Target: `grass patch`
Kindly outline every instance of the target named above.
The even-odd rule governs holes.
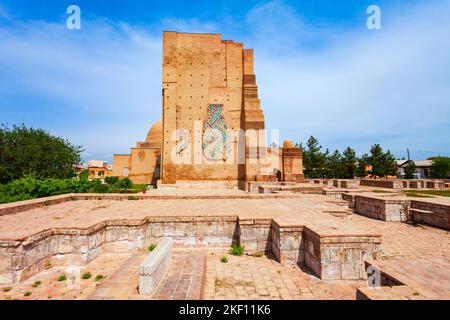
[[[58,281],[60,282],[65,281],[67,280],[67,276],[64,274],[62,275],[60,275],[57,280]]]
[[[140,199],[140,197],[138,196],[128,196],[128,198],[127,199],[131,201],[141,200]]]
[[[43,283],[39,280],[35,281],[32,285],[33,288],[36,288],[42,284]]]
[[[157,244],[153,244],[153,243],[149,246],[148,251],[150,251],[150,252],[155,250],[157,246]]]
[[[433,196],[425,194],[422,194],[422,192],[412,191],[403,191],[403,192],[406,196],[407,197],[427,198],[433,198]]]
[[[229,260],[227,256],[222,256],[220,259],[221,263],[228,263]]]
[[[95,277],[95,281],[102,281],[104,278],[104,276],[102,275],[98,275]]]
[[[87,280],[91,278],[92,276],[93,275],[89,272],[87,272],[82,275],[82,279]]]
[[[237,256],[241,256],[244,252],[244,247],[240,246],[236,244],[232,244],[230,252],[231,255]]]
[[[404,191],[402,192],[406,193],[408,197],[408,193],[412,194],[416,194],[425,195],[429,197],[432,196],[437,196],[450,197],[450,190],[415,190],[413,191]]]

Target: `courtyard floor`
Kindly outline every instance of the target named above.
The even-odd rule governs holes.
[[[256,257],[250,256],[231,256],[220,250],[214,251],[198,249],[179,248],[174,250],[172,262],[168,274],[152,296],[140,296],[137,289],[138,277],[138,266],[145,257],[145,253],[121,254],[104,254],[80,269],[75,270],[64,267],[54,266],[30,278],[18,285],[1,288],[0,299],[13,300],[100,300],[129,299],[133,300],[152,299],[174,300],[223,299],[341,299],[352,300],[356,298],[356,288],[365,286],[365,282],[327,283],[295,266],[288,267],[282,265],[269,256]],[[74,281],[87,272],[91,273],[91,278]],[[222,263],[220,258],[225,255],[229,258],[227,263]],[[68,280],[57,281],[64,274]],[[99,275],[103,276],[101,280],[96,279]]]
[[[181,200],[159,199],[135,201],[99,200],[72,201],[50,206],[33,209],[0,217],[0,239],[20,239],[52,227],[88,227],[105,220],[120,219],[141,219],[148,216],[207,216],[234,215],[243,218],[272,218],[281,224],[295,224],[311,226],[330,232],[357,232],[361,230],[382,236],[382,257],[376,264],[389,273],[396,274],[405,282],[419,289],[429,297],[450,297],[450,233],[444,230],[420,225],[416,226],[402,223],[380,221],[354,214],[344,218],[335,215],[340,212],[351,213],[345,202],[318,195],[303,194],[297,197],[282,199],[190,199]],[[178,249],[174,250],[172,268],[155,295],[151,297],[140,296],[137,291],[137,268],[145,255],[141,252],[132,252],[125,254],[103,254],[79,270],[71,271],[59,266],[52,266],[20,284],[0,291],[0,299],[225,299],[356,299],[356,288],[367,286],[364,282],[327,283],[297,267],[283,266],[269,256],[258,257],[250,256],[235,257],[214,249]],[[91,278],[72,284],[70,272],[91,273]],[[228,263],[221,263],[220,258],[223,254],[228,256]],[[67,275],[67,281],[57,281],[62,274]],[[41,281],[39,285],[31,287],[37,281]],[[95,278],[102,274],[102,279]]]

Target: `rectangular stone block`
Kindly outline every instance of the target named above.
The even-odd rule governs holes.
[[[164,277],[168,270],[171,262],[173,239],[163,239],[157,246],[148,256],[142,263],[139,268],[139,293],[143,295],[151,295]]]

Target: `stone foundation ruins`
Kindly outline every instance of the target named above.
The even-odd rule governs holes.
[[[109,220],[98,223],[87,228],[52,228],[22,239],[0,241],[0,285],[12,284],[24,280],[43,269],[47,264],[78,263],[87,263],[101,254],[107,252],[118,252],[142,248],[161,238],[172,238],[175,246],[210,247],[229,247],[233,242],[245,247],[247,252],[252,253],[258,252],[273,253],[281,263],[305,266],[311,269],[316,275],[325,280],[353,280],[365,278],[364,263],[365,258],[376,259],[380,252],[380,235],[359,231],[354,234],[340,234],[326,232],[313,226],[280,224],[272,219],[244,219],[237,216],[210,216],[157,217],[153,216],[138,220],[129,219],[123,220]],[[47,206],[51,203],[65,201],[84,201],[88,196],[69,195],[34,201],[24,208]],[[8,204],[2,211],[3,215],[20,210]],[[90,197],[96,199],[103,198],[99,195]],[[119,202],[122,196],[117,196]]]

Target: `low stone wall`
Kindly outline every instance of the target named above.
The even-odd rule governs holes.
[[[281,226],[273,220],[271,230],[271,250],[279,262],[285,264],[304,265],[305,261],[304,256],[304,252],[303,231],[304,227],[300,226]]]
[[[374,179],[362,179],[360,182],[361,187],[362,186],[377,187],[383,188],[400,189],[404,187],[403,185],[403,181],[401,180],[396,180],[378,179],[380,180]]]
[[[323,180],[323,182],[322,183],[325,188],[331,188],[335,185],[334,184],[333,180]]]
[[[410,200],[400,200],[386,199],[359,195],[355,195],[354,202],[354,213],[360,214],[371,218],[386,221],[395,221],[399,222],[408,220],[408,211]]]
[[[237,243],[244,247],[247,252],[252,253],[266,253],[271,252],[271,229],[272,219],[239,219],[237,224],[236,237]]]
[[[419,189],[423,188],[424,183],[422,181],[416,180],[410,180],[409,183],[409,188],[412,189]]]
[[[354,205],[355,195],[353,194],[346,193],[342,193],[341,196],[342,200],[347,201],[349,205],[349,208],[354,209]]]
[[[342,191],[338,191],[326,189],[322,191],[322,194],[326,196],[334,199],[341,200],[343,192]]]
[[[446,187],[446,185],[444,181],[427,181],[426,184],[426,188],[431,189],[445,189]]]
[[[239,181],[217,180],[181,180],[177,180],[175,184],[175,188],[180,189],[239,189]]]
[[[360,180],[355,180],[349,179],[351,180],[341,180],[340,182],[340,186],[341,188],[350,189],[357,189],[360,183]]]
[[[378,235],[368,236],[334,235],[328,235],[320,234],[307,227],[304,228],[305,263],[314,273],[324,280],[349,280],[366,279],[367,275],[365,268],[365,260],[378,259],[381,254],[381,237]]]
[[[418,223],[440,228],[447,230],[450,230],[450,205],[445,205],[437,203],[433,203],[428,201],[422,201],[412,200],[410,206],[410,215],[412,220]]]
[[[163,238],[171,238],[176,246],[209,247],[228,247],[234,242],[244,246],[247,253],[264,252],[272,252],[282,264],[307,265],[320,277],[331,280],[344,279],[360,279],[360,274],[353,270],[360,270],[364,256],[360,252],[378,253],[378,248],[371,245],[374,237],[380,239],[380,236],[354,236],[351,243],[359,243],[349,246],[350,240],[338,236],[339,241],[327,235],[323,236],[309,228],[315,234],[314,241],[318,241],[321,252],[326,253],[338,248],[343,250],[339,257],[331,261],[326,255],[312,255],[306,260],[306,247],[304,243],[306,226],[281,226],[271,219],[241,219],[237,217],[212,216],[208,217],[151,217],[140,220],[118,220],[106,221],[85,229],[71,228],[55,228],[46,230],[28,238],[15,241],[0,240],[0,285],[10,285],[24,280],[44,269],[47,264],[57,265],[61,264],[82,265],[91,261],[101,253],[110,252],[127,252],[144,248]],[[327,270],[329,263],[340,270],[337,274]],[[352,251],[359,252],[352,255]]]
[[[422,188],[431,189],[445,189],[445,182],[440,180],[410,179],[412,180],[394,180],[378,179],[380,180],[372,179],[364,179],[360,181],[360,185],[365,186],[385,188],[398,189],[424,189]]]
[[[43,231],[31,237],[18,241],[0,240],[0,284],[9,284],[16,283],[29,277],[44,268],[47,263],[56,264],[66,263],[75,264],[86,264],[103,252],[125,252],[145,247],[149,245],[158,238],[172,238],[175,244],[179,246],[214,247],[229,247],[231,243],[240,241],[236,232],[237,217],[224,217],[153,217],[140,220],[118,220],[102,222],[86,229],[68,228],[55,228]]]
[[[289,193],[310,193],[321,194],[322,188],[318,186],[306,184],[301,184],[289,182],[246,182],[245,191],[251,194],[258,194],[271,195],[277,194],[282,195],[284,192],[286,196]]]

